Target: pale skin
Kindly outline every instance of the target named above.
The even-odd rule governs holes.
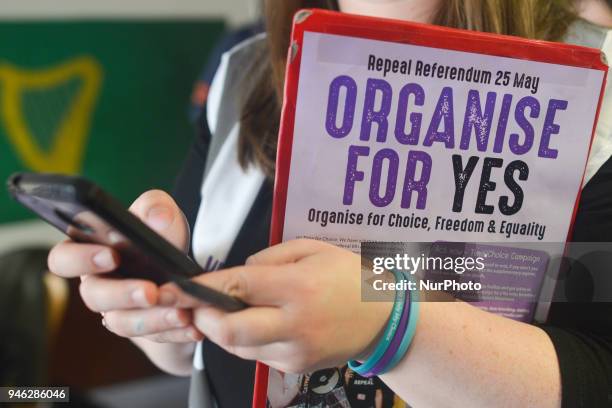
[[[130,338],[160,369],[175,375],[187,375],[191,373],[193,351],[195,342],[203,338],[202,334],[192,324],[192,314],[190,310],[157,306],[160,300],[160,289],[151,282],[136,280],[120,280],[104,278],[104,273],[114,270],[117,266],[118,256],[110,249],[102,246],[76,243],[65,241],[53,248],[49,256],[49,269],[61,277],[81,277],[80,292],[85,304],[94,312],[103,313],[106,328],[118,335]],[[139,197],[129,209],[159,233],[180,249],[187,251],[189,239],[189,229],[183,215],[169,195],[160,191],[148,191]]]
[[[586,20],[598,25],[609,28],[612,28],[612,12],[605,0],[581,0],[577,5],[579,14]]]
[[[359,257],[347,251],[314,241],[294,241],[270,248],[252,256],[244,266],[207,274],[196,278],[199,282],[240,297],[253,306],[245,311],[229,314],[197,302],[170,286],[158,287],[147,281],[107,279],[104,274],[116,268],[119,258],[110,249],[95,245],[78,244],[67,241],[57,245],[49,256],[50,271],[65,277],[81,277],[81,297],[91,310],[104,314],[105,325],[112,332],[131,339],[160,369],[176,375],[190,375],[194,344],[205,336],[230,352],[245,358],[257,359],[285,372],[306,372],[317,368],[341,365],[349,359],[365,357],[383,328],[392,304],[384,302],[362,303],[360,299]],[[539,328],[499,317],[460,302],[446,303],[423,302],[415,338],[407,355],[395,369],[382,376],[383,381],[412,406],[468,406],[472,407],[513,406],[559,407],[561,403],[561,383],[556,354],[549,337]],[[189,232],[185,218],[171,198],[161,191],[148,191],[135,201],[129,209],[184,252],[188,250]],[[438,3],[431,0],[339,0],[342,11],[430,23]],[[584,0],[578,5],[581,16],[601,25],[612,26],[612,14],[601,0]]]

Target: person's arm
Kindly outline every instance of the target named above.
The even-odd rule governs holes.
[[[284,243],[267,249],[250,258],[248,265],[199,276],[197,281],[239,297],[254,307],[235,313],[226,313],[210,307],[204,307],[177,293],[180,306],[194,306],[194,324],[212,341],[234,354],[247,359],[257,359],[284,372],[308,372],[321,368],[341,365],[351,359],[366,355],[385,326],[393,302],[362,302],[361,294],[360,257],[347,251],[317,241],[299,240]],[[461,406],[479,407],[512,406],[560,407],[561,403],[561,379],[555,349],[546,333],[540,328],[488,313],[462,302],[422,302],[415,338],[404,360],[382,379],[411,406]]]
[[[511,320],[483,311],[463,302],[422,302],[416,335],[405,358],[390,372],[380,377],[386,384],[411,405],[432,407],[459,406],[481,407],[502,406],[513,407],[517,406],[561,407],[561,387],[560,372],[554,347],[546,333],[540,328]]]

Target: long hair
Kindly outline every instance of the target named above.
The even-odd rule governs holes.
[[[289,46],[293,15],[301,8],[338,9],[337,0],[266,0],[264,10],[267,35],[267,44],[255,54],[248,78],[243,85],[245,90],[241,107],[239,149],[239,162],[244,167],[253,164],[260,166],[268,177],[274,177],[276,149],[287,51]],[[553,41],[561,41],[571,23],[577,18],[571,0],[443,0],[434,20],[435,24],[449,27]]]

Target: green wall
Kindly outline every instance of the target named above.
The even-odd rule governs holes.
[[[212,46],[225,27],[221,21],[122,21],[116,22],[95,21],[79,22],[0,22],[0,182],[16,171],[46,171],[83,174],[100,184],[127,204],[146,188],[170,188],[195,131],[186,118],[191,88],[201,69]],[[0,191],[0,223],[30,218],[30,214],[9,199],[5,191]]]

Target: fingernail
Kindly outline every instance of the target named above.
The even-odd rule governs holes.
[[[150,306],[148,301],[146,297],[145,291],[142,289],[137,289],[132,292],[131,295],[133,302],[138,306]]]
[[[102,270],[106,270],[111,269],[115,267],[115,262],[112,254],[110,250],[106,249],[99,252],[93,256],[92,261],[96,267]]]
[[[150,209],[147,214],[147,224],[154,229],[158,231],[166,230],[171,223],[173,219],[171,211],[166,207],[162,206],[158,206]]]
[[[177,300],[177,296],[172,292],[166,290],[161,292],[159,296],[159,304],[163,306],[171,306],[175,304]]]
[[[178,327],[182,326],[183,322],[179,319],[178,312],[175,310],[170,310],[166,315],[166,321],[170,324],[174,326]]]

